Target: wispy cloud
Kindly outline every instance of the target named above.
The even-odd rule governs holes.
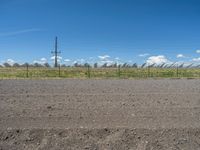
[[[97,57],[101,60],[106,60],[111,57],[108,55],[102,55],[104,56],[99,56]]]
[[[33,28],[29,29],[25,29],[11,32],[6,32],[2,33],[4,32],[0,33],[0,37],[7,36],[13,36],[22,34],[26,33],[35,32],[41,31],[41,29]]]
[[[143,53],[145,54],[140,54],[137,56],[141,57],[145,57],[151,55],[148,53]]]

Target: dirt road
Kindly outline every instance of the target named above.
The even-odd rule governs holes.
[[[200,80],[189,80],[183,79],[179,80],[173,79],[153,80],[78,80],[69,79],[65,80],[0,80],[0,149],[90,149],[107,149],[111,150],[116,149],[122,150],[130,149],[135,150],[168,149],[172,150],[176,149],[195,150],[200,149]]]

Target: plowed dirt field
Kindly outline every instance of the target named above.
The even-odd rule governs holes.
[[[101,79],[95,80],[64,79],[62,80],[0,80],[0,150],[57,150],[81,150],[85,149],[92,150],[180,150],[200,150],[200,80],[196,79],[189,80],[185,79],[172,79],[120,80]]]

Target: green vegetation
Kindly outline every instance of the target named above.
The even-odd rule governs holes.
[[[102,68],[80,67],[63,67],[59,68],[39,67],[29,67],[28,69],[25,67],[4,67],[0,68],[0,79],[21,78],[200,78],[200,69],[198,68],[158,68],[154,67],[140,68]]]

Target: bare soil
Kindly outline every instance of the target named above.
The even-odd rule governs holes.
[[[0,80],[0,150],[20,150],[24,149],[31,150],[81,150],[85,149],[92,150],[183,150],[200,150],[200,80],[196,79],[192,80],[183,79],[137,80],[93,80],[65,79],[63,80]]]

